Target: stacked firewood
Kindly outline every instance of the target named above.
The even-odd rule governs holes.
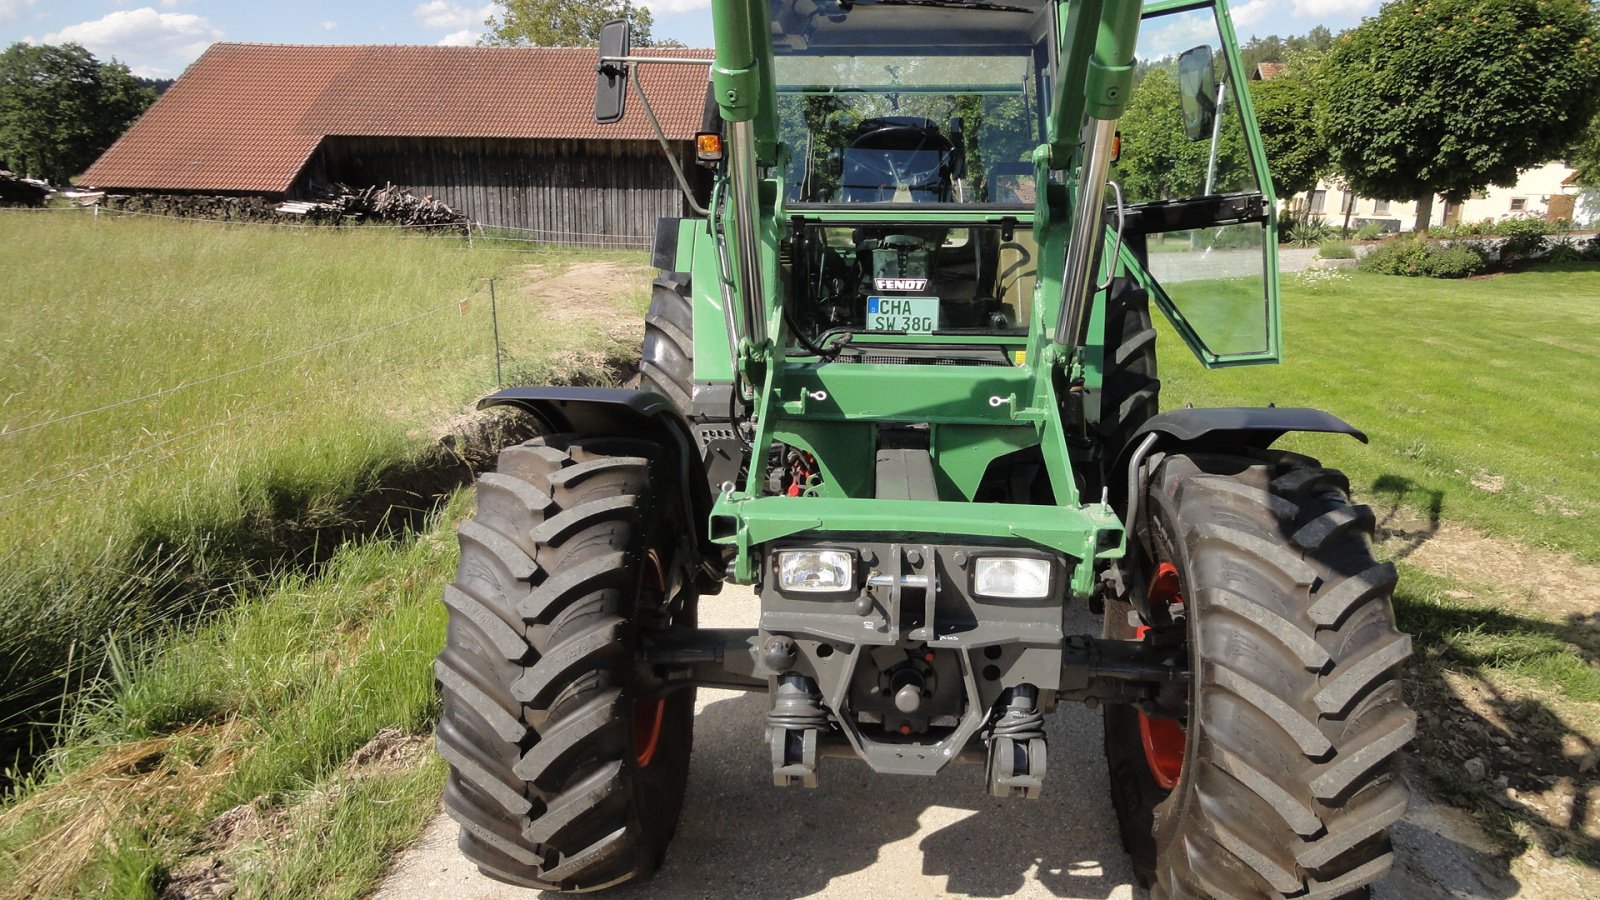
[[[406,226],[428,231],[466,232],[469,222],[466,216],[430,195],[419,197],[406,188],[387,183],[358,190],[341,184],[305,215],[314,220],[321,220],[332,214],[342,219]]]
[[[137,193],[133,194],[108,194],[101,203],[108,209],[133,213],[237,222],[275,222],[284,220],[275,211],[276,203],[259,197]]]
[[[49,187],[34,181],[21,178],[8,171],[0,171],[0,206],[15,206],[42,207],[51,192]]]
[[[390,184],[357,189],[340,184],[316,199],[304,201],[276,201],[254,196],[181,195],[144,193],[108,195],[104,201],[105,208],[135,213],[239,222],[265,222],[282,224],[348,225],[366,223],[405,226],[425,232],[466,234],[469,226],[468,218],[432,196],[418,197],[408,189]]]

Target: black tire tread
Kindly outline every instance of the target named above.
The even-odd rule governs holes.
[[[1157,376],[1156,333],[1149,308],[1148,294],[1129,280],[1120,278],[1108,296],[1105,318],[1101,416],[1099,430],[1104,457],[1108,466],[1136,430],[1159,411],[1160,380]],[[1112,484],[1113,494],[1125,493]]]
[[[693,704],[670,707],[684,716],[678,744],[660,750],[678,770],[677,800],[652,793],[652,809],[641,809],[647,780],[631,759],[633,604],[649,510],[653,508],[652,467],[660,449],[634,439],[551,435],[502,451],[497,472],[480,478],[478,514],[459,527],[462,556],[455,583],[444,589],[450,636],[434,667],[445,705],[437,727],[436,746],[451,768],[443,803],[461,827],[460,851],[492,878],[540,889],[591,890],[652,874],[675,824],[687,754],[687,719]]]
[[[1399,673],[1411,652],[1410,638],[1395,628],[1391,606],[1394,569],[1373,559],[1371,510],[1348,501],[1346,477],[1299,455],[1267,452],[1174,454],[1162,460],[1149,491],[1182,574],[1199,688],[1189,721],[1190,751],[1180,783],[1153,812],[1155,851],[1152,892],[1156,898],[1226,895],[1242,898],[1360,897],[1393,863],[1387,830],[1405,811],[1407,795],[1398,773],[1398,755],[1415,734],[1416,717],[1401,699]]]

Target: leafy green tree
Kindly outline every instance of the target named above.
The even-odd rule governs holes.
[[[1590,188],[1600,188],[1600,114],[1597,114],[1568,156],[1568,163],[1577,170],[1577,183]]]
[[[1205,192],[1211,145],[1209,140],[1189,141],[1185,133],[1175,62],[1150,67],[1132,90],[1128,108],[1118,125],[1122,138],[1122,155],[1112,171],[1129,203],[1202,196]],[[1218,150],[1216,192],[1230,192],[1254,187],[1250,176],[1236,101],[1230,97],[1221,108],[1221,129]]]
[[[88,167],[155,100],[155,92],[140,85],[122,62],[99,63],[85,48],[71,43],[58,46],[15,43],[0,54],[0,166],[62,185]]]
[[[1359,195],[1381,199],[1418,201],[1418,231],[1429,227],[1434,194],[1457,203],[1492,184],[1513,185],[1521,171],[1545,162],[1567,150],[1588,123],[1600,98],[1600,23],[1589,0],[1396,0],[1337,40],[1324,61],[1322,123],[1336,166]]]
[[[1249,87],[1276,194],[1282,200],[1312,189],[1330,164],[1329,148],[1318,126],[1316,114],[1318,91],[1314,79],[1318,70],[1315,65],[1293,64],[1276,79],[1250,82]]]
[[[500,46],[593,46],[598,44],[600,28],[609,20],[627,17],[632,22],[632,43],[636,46],[652,46],[653,17],[647,7],[632,4],[627,0],[504,0],[500,14],[486,20],[489,31],[482,40],[484,44]]]

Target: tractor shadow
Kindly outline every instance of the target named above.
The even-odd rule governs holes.
[[[1414,789],[1413,811],[1392,833],[1399,853],[1389,892],[1380,887],[1375,896],[1441,896],[1508,897],[1519,889],[1510,869],[1511,860],[1526,853],[1567,858],[1583,870],[1588,883],[1600,866],[1600,785],[1595,772],[1600,759],[1600,733],[1576,714],[1584,704],[1560,695],[1594,690],[1593,672],[1600,667],[1600,611],[1534,616],[1467,585],[1456,585],[1414,569],[1403,572],[1393,600],[1398,626],[1413,636],[1413,657],[1405,674],[1407,699],[1419,714],[1418,735],[1408,751],[1407,772]],[[1439,534],[1444,495],[1396,474],[1377,478],[1361,498],[1374,507],[1381,558],[1404,564]],[[1526,884],[1521,890],[1542,894],[1553,885]]]
[[[935,778],[877,775],[858,760],[824,759],[819,766],[818,789],[773,787],[764,726],[768,703],[766,695],[703,690],[700,696],[687,797],[677,833],[660,873],[646,885],[616,889],[617,896],[795,898],[817,894],[903,896],[963,895],[981,897],[1019,896],[1143,900],[1149,895],[1135,886],[1131,864],[1120,843],[1109,794],[1099,712],[1065,704],[1046,720],[1051,753],[1043,798],[1033,801],[995,799],[986,794],[982,766],[954,764]],[[702,615],[720,625],[738,625],[745,600],[731,592],[702,601]],[[1068,628],[1077,633],[1097,628],[1081,606],[1069,614]]]
[[[667,897],[748,896],[795,898],[827,892],[913,896],[951,894],[984,897],[1146,898],[1146,892],[1133,886],[1132,869],[1118,839],[1101,756],[1099,714],[1080,708],[1059,710],[1049,721],[1051,757],[1044,798],[1036,801],[1000,800],[986,796],[981,766],[955,765],[935,778],[879,776],[857,761],[828,759],[820,763],[818,789],[773,787],[763,729],[768,700],[762,695],[717,694],[695,717],[696,742],[685,808],[664,867],[649,884],[612,891],[618,896]]]

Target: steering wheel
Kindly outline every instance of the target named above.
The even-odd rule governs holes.
[[[854,166],[854,174],[871,179],[871,183],[861,183],[856,179],[849,179],[843,186],[845,190],[893,190],[900,187],[928,187],[927,182],[931,180],[936,188],[942,186],[942,174],[935,169],[924,169],[918,172],[902,171],[895,161],[895,155],[905,153],[913,156],[930,149],[949,150],[954,146],[934,129],[913,125],[893,124],[877,128],[856,137],[848,149],[860,152],[849,163]],[[911,146],[897,145],[897,139],[915,137],[916,141]],[[914,179],[914,175],[932,175],[932,179]],[[941,157],[938,164],[941,169],[944,161]]]

